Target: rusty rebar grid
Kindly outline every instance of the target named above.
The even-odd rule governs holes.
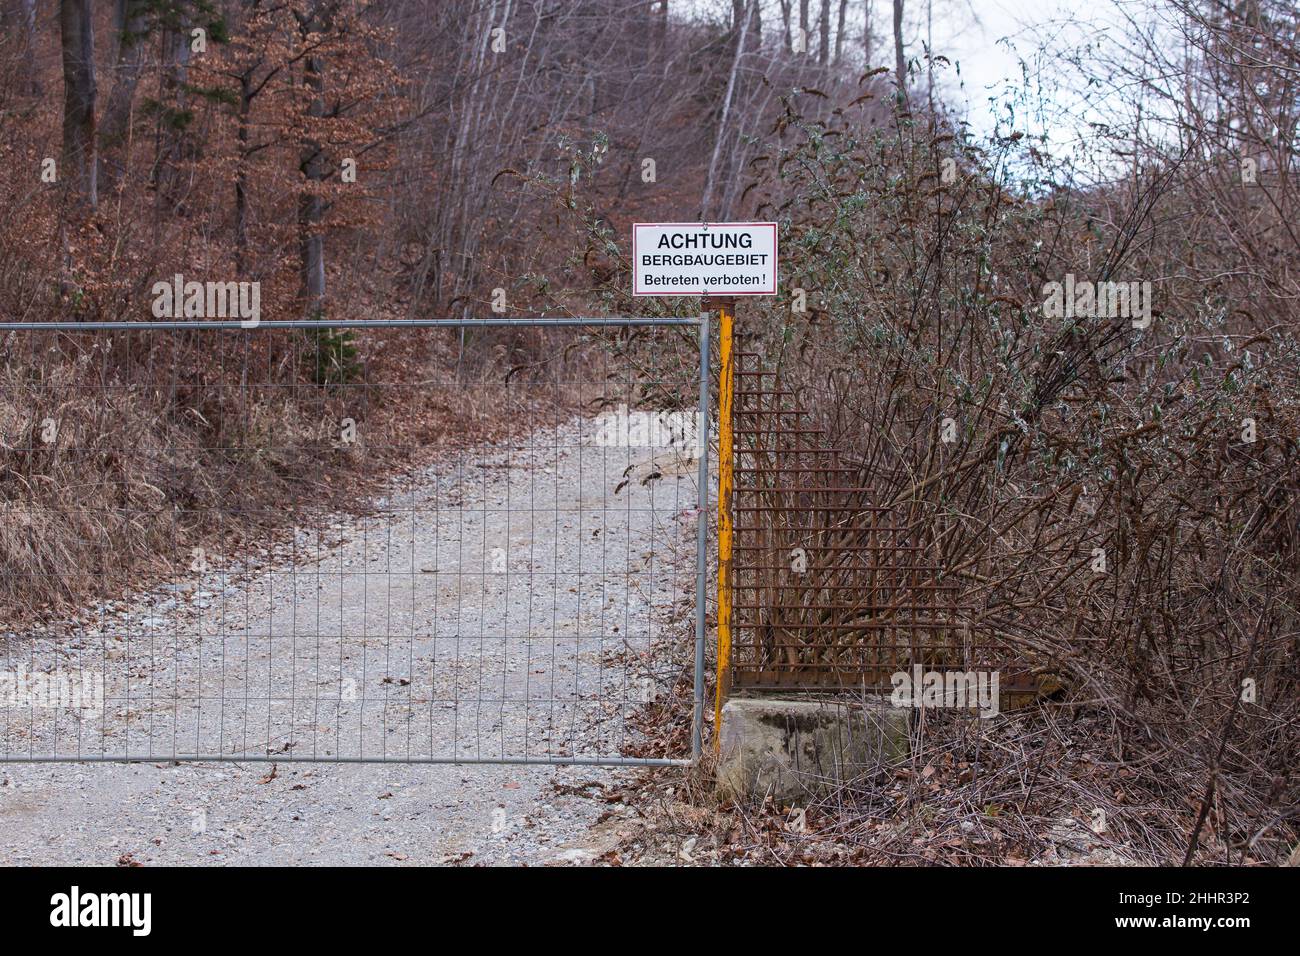
[[[1033,677],[986,634],[968,627],[969,615],[960,603],[960,587],[945,575],[921,523],[875,501],[858,468],[843,463],[794,390],[782,388],[777,372],[760,368],[759,354],[737,348],[732,424],[735,443],[733,614],[732,686],[752,690],[888,690],[894,673],[920,665],[927,670],[996,669],[1003,673],[1003,689],[1031,688]]]

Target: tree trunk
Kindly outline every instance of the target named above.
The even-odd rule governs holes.
[[[864,64],[870,70],[873,44],[872,13],[872,0],[864,0],[864,17],[863,40]]]
[[[933,0],[927,0],[926,50],[927,62],[927,96],[930,109],[934,109],[934,100],[933,95],[934,91],[933,82],[934,74],[933,70],[934,60],[932,37],[932,12]]]
[[[710,217],[714,191],[716,187],[717,168],[730,114],[741,61],[744,55],[744,43],[753,9],[759,0],[752,0],[748,6],[745,21],[739,31],[739,40],[732,63],[717,132],[706,179],[701,204],[701,217]],[[722,210],[716,218],[720,220],[726,212]]]
[[[134,97],[144,62],[145,44],[149,29],[148,0],[118,0],[115,14],[118,33],[118,49],[113,81],[100,126],[100,176],[105,189],[111,190],[123,175],[129,158],[125,155],[128,145]]]
[[[907,97],[907,68],[904,54],[903,29],[904,0],[893,0],[893,35],[894,39],[896,79],[900,98],[905,101]]]
[[[93,52],[93,24],[90,0],[60,0],[60,15],[64,101],[62,153],[62,176],[78,201],[91,211],[97,207],[97,175],[95,155],[95,110],[96,88]]]
[[[322,310],[325,293],[325,261],[323,236],[319,230],[324,210],[324,202],[317,189],[308,189],[300,192],[298,218],[303,296],[308,317],[315,317]],[[312,95],[308,108],[308,117],[319,118],[325,116],[324,81],[325,64],[322,57],[312,55],[304,58],[303,83]],[[311,137],[308,131],[300,156],[300,170],[308,183],[319,184],[326,179],[326,159],[322,144]],[[302,37],[326,31],[319,5],[313,5],[308,15],[300,22]]]
[[[830,32],[830,0],[821,0],[819,19],[819,46],[818,59],[820,64],[824,66],[828,64],[829,60]]]
[[[162,32],[163,71],[161,77],[160,101],[162,105],[156,142],[154,176],[159,193],[175,207],[182,201],[182,162],[190,152],[188,127],[190,121],[185,86],[188,76],[188,64],[190,56],[190,39],[188,23],[179,12],[179,21]]]
[[[840,0],[835,40],[834,64],[838,66],[842,60],[843,50],[843,43],[845,34],[846,16],[848,0]]]
[[[248,171],[249,123],[253,93],[253,67],[249,67],[240,77],[240,101],[237,125],[238,159],[235,180],[235,227],[236,269],[241,279],[246,273],[248,245]]]
[[[756,49],[761,43],[761,0],[732,0],[732,29],[735,40],[732,50],[739,49],[742,43]],[[749,44],[748,35],[742,42],[741,33],[748,34],[752,33],[756,40],[754,44]]]

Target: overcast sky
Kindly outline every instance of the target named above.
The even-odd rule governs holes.
[[[954,109],[966,111],[966,118],[977,132],[988,132],[992,126],[988,97],[1000,95],[1007,86],[1020,87],[1023,81],[1018,56],[1031,62],[1040,42],[1035,29],[1051,31],[1052,25],[1080,12],[1093,14],[1106,0],[1096,0],[1087,6],[1079,0],[936,0],[932,26],[934,51],[959,63],[962,88],[958,89],[956,71],[951,71],[945,86],[946,99]],[[910,17],[924,29],[924,2],[913,2]]]
[[[967,120],[977,134],[990,132],[994,125],[988,97],[1001,95],[1008,86],[1024,89],[1019,57],[1032,63],[1044,37],[1058,40],[1061,35],[1056,25],[1071,19],[1118,21],[1114,11],[1120,6],[1148,6],[1153,0],[931,0],[930,29],[936,54],[947,56],[961,71],[951,67],[939,82],[945,100]],[[906,0],[905,34],[908,57],[923,62],[927,22],[927,0]],[[892,0],[872,0],[874,31],[878,38],[873,66],[893,66],[892,41]],[[731,17],[731,0],[685,0],[685,6],[709,11],[721,23]],[[850,0],[848,32],[855,41],[861,34],[865,0]],[[768,29],[779,29],[780,15],[779,0],[761,0]],[[812,0],[809,7],[813,22],[811,42],[815,44],[818,0]],[[924,68],[914,82],[925,83]],[[832,18],[836,16],[839,4],[832,2]],[[798,10],[798,0],[791,0],[791,11]]]

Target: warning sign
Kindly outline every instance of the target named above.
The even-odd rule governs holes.
[[[656,223],[633,225],[634,296],[690,295],[733,296],[775,295],[777,290],[777,225],[773,223]]]

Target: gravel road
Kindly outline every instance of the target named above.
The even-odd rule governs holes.
[[[361,516],[303,516],[291,539],[231,556],[189,554],[192,570],[154,591],[99,605],[43,633],[5,635],[3,670],[29,694],[0,702],[3,755],[146,757],[141,763],[0,763],[0,864],[541,864],[588,862],[602,851],[591,824],[627,809],[599,799],[626,769],[406,762],[611,756],[634,751],[638,742],[628,720],[682,662],[670,636],[692,618],[697,519],[695,462],[680,450],[602,447],[588,419],[450,458],[394,482]],[[175,755],[224,758],[178,762]]]

